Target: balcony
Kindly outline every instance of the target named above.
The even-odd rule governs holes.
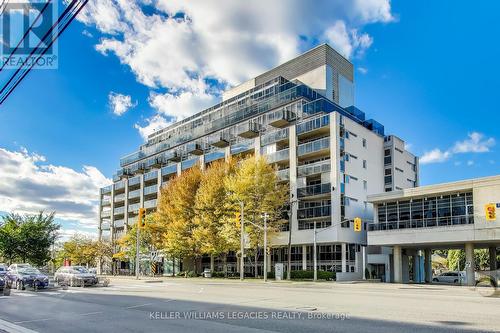
[[[105,198],[104,197],[101,201],[101,206],[109,206],[111,203],[111,201],[109,197]]]
[[[321,206],[317,207],[303,208],[297,210],[297,215],[298,219],[308,219],[324,217],[329,217],[331,214],[331,206]]]
[[[182,159],[182,153],[179,151],[175,151],[173,152],[167,156],[167,161],[178,162],[180,162]]]
[[[327,183],[323,184],[320,184],[312,185],[300,188],[297,189],[297,194],[299,198],[302,197],[319,196],[329,194],[331,193],[331,183]]]
[[[221,134],[221,135],[217,137],[214,141],[211,142],[211,145],[218,148],[224,148],[230,145],[230,140],[228,136]]]
[[[145,201],[144,204],[144,208],[148,209],[155,208],[156,208],[157,204],[157,199],[152,199],[154,200]]]
[[[291,111],[283,109],[282,110],[276,111],[271,113],[267,115],[268,124],[271,126],[278,128],[283,128],[287,126],[293,121],[296,119],[295,114]]]
[[[124,214],[125,210],[125,207],[117,207],[119,208],[115,208],[114,211],[114,215],[120,215]]]
[[[160,168],[166,164],[167,162],[165,156],[158,156],[148,160],[147,165],[148,167],[155,168]]]
[[[136,186],[136,185],[140,185],[141,179],[140,181],[140,176],[138,176],[133,178],[132,178],[128,180],[128,183],[129,187]]]
[[[120,220],[115,220],[114,223],[114,227],[116,228],[120,228],[125,226],[125,220],[123,219],[118,219]]]
[[[193,159],[186,160],[181,163],[181,170],[185,170],[191,168],[197,164],[199,160],[199,157],[195,157],[197,158],[191,158]]]
[[[158,177],[158,170],[154,170],[144,175],[144,181],[148,181],[153,180],[157,181]]]
[[[302,165],[297,168],[297,176],[300,177],[304,177],[323,173],[330,172],[331,168],[331,163],[330,159],[322,161],[321,161],[314,163]]]
[[[315,155],[320,155],[321,153],[325,153],[329,151],[330,143],[330,139],[329,137],[325,137],[320,139],[299,145],[297,149],[297,155],[300,157],[307,157]]]
[[[101,218],[110,218],[111,216],[111,210],[105,210],[101,212]]]
[[[221,150],[216,150],[218,151],[213,151],[209,153],[205,154],[204,162],[207,163],[217,160],[226,158],[225,157],[225,152]]]
[[[189,154],[196,155],[203,155],[204,151],[204,150],[201,144],[197,143],[189,143],[187,146],[187,151]]]
[[[111,193],[112,187],[112,185],[108,185],[108,186],[101,188],[101,194],[107,194]]]
[[[137,204],[132,204],[128,206],[128,212],[130,213],[134,213],[138,211],[140,207],[140,203],[135,203]]]
[[[125,188],[125,181],[121,181],[114,184],[114,190],[117,191]]]
[[[158,185],[153,185],[144,188],[144,196],[150,195],[153,194],[157,194],[158,192]]]
[[[259,134],[261,127],[261,125],[257,123],[253,122],[248,122],[238,126],[236,132],[238,136],[248,139],[257,137]]]
[[[276,174],[279,181],[289,181],[290,179],[290,169],[285,169],[276,171]]]
[[[100,227],[102,231],[110,230],[110,223],[108,222],[102,222]]]
[[[140,189],[136,189],[138,190],[130,191],[128,194],[128,199],[132,199],[139,198],[141,191]]]
[[[161,172],[163,176],[172,174],[176,174],[177,172],[177,164],[174,164],[166,166],[161,169]]]
[[[123,193],[118,195],[117,194],[114,198],[114,201],[115,203],[124,201],[125,199],[125,194]]]
[[[270,154],[266,155],[264,155],[268,163],[277,163],[287,161],[289,160],[289,148],[285,148],[287,149],[280,150]]]
[[[287,128],[283,128],[285,129],[278,130],[263,134],[261,137],[261,146],[265,146],[274,143],[288,141],[289,135],[289,129]]]
[[[299,137],[305,137],[310,136],[317,133],[329,133],[329,128],[330,120],[328,115],[312,119],[297,125],[296,132]]]
[[[237,143],[231,146],[230,151],[231,155],[234,155],[246,152],[253,151],[254,151],[254,143],[252,139],[252,142],[243,142]]]

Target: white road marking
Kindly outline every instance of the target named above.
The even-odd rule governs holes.
[[[152,305],[152,303],[145,303],[147,304],[143,304],[132,306],[126,307],[126,309],[131,309],[145,306]]]
[[[36,333],[36,331],[29,329],[23,327],[7,321],[0,319],[0,330],[1,330],[12,333]]]
[[[40,293],[43,295],[61,295],[61,293],[59,292],[58,292],[45,291]]]
[[[104,313],[101,311],[95,311],[97,312],[92,312],[80,314],[81,316],[85,316],[99,314]]]
[[[13,294],[13,295],[25,297],[36,297],[36,295],[27,293],[17,293]]]
[[[17,324],[30,323],[34,322],[47,321],[52,320],[52,318],[43,318],[42,319],[38,319],[23,321],[19,321],[13,323]]]

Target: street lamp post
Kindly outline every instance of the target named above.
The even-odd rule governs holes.
[[[264,282],[267,282],[267,220],[268,214],[266,213],[264,213]]]
[[[316,239],[317,235],[316,228],[316,221],[314,221],[314,225],[313,234],[314,232],[313,239],[313,256],[314,274],[313,279],[315,283],[317,280],[317,246]]]
[[[292,200],[290,203],[289,226],[288,224],[289,229],[288,248],[287,271],[287,280],[291,280],[291,249],[292,231],[293,211],[293,204],[299,202],[299,200]],[[293,199],[293,195],[292,193],[292,197]]]
[[[241,209],[240,216],[241,221],[240,224],[240,280],[243,281],[244,279],[244,205],[242,201],[240,203],[240,211]]]

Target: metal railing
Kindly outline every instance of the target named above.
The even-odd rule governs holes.
[[[305,219],[322,217],[326,217],[330,216],[331,212],[331,206],[318,206],[320,207],[316,207],[304,208],[298,209],[297,214],[298,219]]]
[[[439,227],[448,226],[463,225],[474,224],[474,216],[455,216],[451,217],[443,217],[431,218],[393,221],[387,222],[380,222],[372,223],[368,225],[368,231],[385,231],[390,230],[409,229],[424,228]]]

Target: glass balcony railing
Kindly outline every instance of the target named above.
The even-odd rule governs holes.
[[[237,143],[231,146],[230,151],[231,155],[237,154],[245,152],[254,150],[254,143],[252,139],[251,142],[243,142]]]
[[[111,215],[111,210],[106,210],[101,212],[101,217],[104,218],[109,218]]]
[[[324,138],[320,139],[310,142],[302,144],[298,146],[297,151],[298,156],[302,156],[321,151],[322,150],[328,149],[330,146],[330,140],[329,136]]]
[[[118,219],[120,220],[115,220],[114,223],[114,227],[117,228],[123,227],[125,224],[125,220],[123,219]]]
[[[137,177],[130,178],[128,181],[128,185],[130,186],[134,186],[140,184],[140,176],[135,176]]]
[[[191,158],[193,159],[186,160],[181,163],[181,170],[185,170],[190,168],[194,166],[199,160],[199,158],[197,157],[195,158]]]
[[[297,125],[296,129],[297,135],[303,134],[309,132],[325,127],[329,126],[329,121],[330,119],[328,115],[318,117],[307,121]]]
[[[177,164],[172,164],[167,166],[166,166],[161,169],[161,171],[162,175],[166,175],[175,174],[177,173]]]
[[[321,173],[330,172],[331,168],[331,163],[330,159],[322,161],[310,164],[302,165],[297,168],[297,173],[298,177],[303,177]]]
[[[122,194],[116,195],[114,198],[114,202],[120,202],[125,200],[125,195],[123,192]]]
[[[109,206],[111,202],[110,198],[109,197],[107,198],[103,198],[101,201],[101,205],[104,206]]]
[[[136,212],[138,211],[140,207],[140,203],[135,203],[137,204],[132,204],[128,206],[128,212],[131,213]]]
[[[121,181],[120,181],[114,184],[114,189],[115,191],[125,188],[125,181],[123,180]]]
[[[139,188],[138,190],[130,191],[128,195],[129,200],[130,199],[139,198],[140,194],[141,194],[141,190]]]
[[[108,186],[101,188],[101,194],[109,194],[111,192],[112,188],[113,185],[108,185]]]
[[[264,146],[277,142],[288,140],[289,136],[289,131],[288,127],[283,129],[267,133],[261,136],[261,146]]]
[[[420,219],[402,220],[397,221],[381,222],[372,223],[368,225],[368,231],[384,231],[404,229],[416,229],[420,228],[443,227],[448,227],[458,225],[463,225],[474,224],[474,216],[464,215],[462,216],[458,216],[440,217]]]
[[[267,114],[267,121],[269,125],[274,127],[281,128],[289,125],[290,123],[291,122],[295,120],[295,115],[296,114],[291,111],[283,109]]]
[[[144,175],[144,181],[157,180],[158,174],[158,170],[154,170],[150,172],[149,172]]]
[[[117,215],[124,214],[125,210],[125,207],[117,207],[119,208],[115,208],[114,211],[114,215]]]
[[[152,199],[154,200],[145,201],[144,204],[144,208],[148,209],[151,208],[155,208],[157,205],[157,199]]]
[[[153,185],[151,186],[145,187],[144,190],[144,195],[147,196],[145,195],[156,194],[158,191],[158,185]]]
[[[101,223],[101,230],[110,230],[110,223],[108,222],[105,222]]]
[[[320,195],[330,193],[331,191],[331,183],[327,183],[323,184],[320,184],[312,185],[300,188],[297,189],[298,198],[299,197],[303,197]]]
[[[298,219],[308,219],[313,218],[326,217],[330,216],[331,212],[331,206],[318,206],[320,207],[315,207],[298,209],[297,211],[297,215]]]
[[[285,169],[276,171],[276,173],[278,180],[283,181],[288,181],[290,178],[290,169]]]
[[[206,154],[204,160],[205,163],[208,163],[219,159],[223,159],[225,158],[225,154],[224,150],[217,150]]]
[[[264,155],[268,163],[274,163],[283,161],[287,161],[289,158],[289,150],[287,147],[286,149],[280,150],[270,154]]]

